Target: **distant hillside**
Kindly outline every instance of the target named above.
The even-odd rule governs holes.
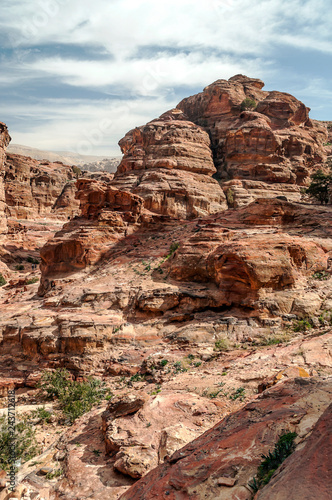
[[[61,162],[68,165],[78,165],[80,168],[91,171],[104,170],[110,172],[115,172],[117,167],[121,160],[121,156],[117,157],[108,157],[88,155],[81,155],[73,152],[61,151],[56,152],[54,151],[46,151],[37,149],[22,145],[14,144],[10,144],[6,150],[10,153],[17,154],[30,157],[37,160],[48,160],[52,162],[60,161]]]

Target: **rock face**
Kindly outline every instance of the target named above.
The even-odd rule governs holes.
[[[143,208],[143,201],[140,197],[125,191],[121,191],[103,182],[89,179],[78,179],[77,184],[77,190],[76,197],[80,202],[82,217],[75,219],[64,226],[62,230],[55,235],[54,239],[47,244],[41,251],[41,268],[43,276],[39,293],[44,293],[49,289],[51,280],[76,272],[99,261],[116,242],[127,232],[130,225],[134,227],[140,220]]]
[[[197,500],[201,498],[227,500],[252,500],[253,492],[248,484],[255,475],[262,456],[272,449],[282,433],[296,431],[299,450],[285,462],[281,471],[262,492],[258,494],[258,499],[283,499],[290,498],[297,500],[309,498],[308,491],[317,484],[316,494],[322,493],[321,500],[327,500],[332,486],[328,465],[323,459],[328,460],[328,451],[330,422],[326,421],[331,410],[327,410],[331,396],[331,379],[326,381],[302,379],[294,379],[286,382],[266,391],[254,401],[232,415],[227,417],[210,430],[171,456],[166,462],[155,469],[139,481],[121,496],[121,500],[147,500],[156,498],[185,499]],[[308,476],[303,476],[302,464],[308,472]],[[319,443],[324,441],[323,447],[318,453]],[[318,470],[320,481],[313,477]]]
[[[124,156],[115,176],[113,183],[116,187],[130,191],[142,197],[144,201],[144,207],[155,213],[184,219],[197,217],[221,211],[226,208],[225,197],[217,182],[211,177],[216,171],[213,162],[209,136],[203,129],[188,121],[181,119],[183,114],[180,110],[174,110],[147,124],[130,131],[119,143]]]
[[[6,204],[4,188],[4,171],[5,155],[5,151],[11,139],[8,132],[6,125],[0,121],[0,234],[6,230],[7,225],[5,215],[5,204]]]
[[[64,188],[67,183],[75,181],[75,175],[71,167],[58,163],[51,163],[47,161],[42,162],[26,157],[18,155],[8,154],[5,165],[5,186],[7,209],[10,216],[21,219],[32,219],[45,216],[51,213],[54,207],[57,211],[57,216],[72,216],[78,213],[78,203],[73,196],[73,186],[70,185]],[[59,196],[62,198],[57,202]]]
[[[273,197],[275,193],[287,195],[291,200],[300,201],[300,186],[305,185],[314,166],[324,161],[326,157],[323,144],[327,139],[326,128],[309,119],[309,109],[294,97],[286,93],[263,91],[264,83],[259,80],[238,75],[227,80],[219,80],[205,88],[203,92],[183,100],[176,108],[184,112],[184,116],[206,130],[210,134],[215,165],[224,190],[231,206],[240,206],[263,196]]]
[[[197,231],[184,241],[173,257],[165,266],[171,278],[180,281],[207,283],[215,283],[218,289],[210,298],[214,307],[249,307],[261,312],[268,311],[283,314],[295,313],[297,300],[301,295],[299,288],[304,276],[310,277],[315,273],[327,269],[332,255],[330,243],[326,246],[317,241],[305,241],[303,237],[275,232],[256,231],[249,228],[259,224],[260,226],[288,225],[300,220],[301,212],[295,205],[277,199],[273,200],[260,199],[245,208],[219,214],[217,217],[203,220]],[[239,224],[241,220],[244,224],[242,230],[234,231],[234,224]],[[303,221],[309,223],[310,215],[303,213]]]
[[[103,416],[103,426],[105,434],[106,451],[114,455],[114,468],[120,472],[135,479],[140,478],[183,446],[207,429],[216,418],[217,414],[217,406],[212,402],[206,401],[197,395],[185,394],[168,391],[149,397],[144,393],[129,394],[112,400]],[[203,415],[207,418],[204,426],[199,418]]]

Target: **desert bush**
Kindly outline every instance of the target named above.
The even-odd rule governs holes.
[[[35,435],[35,430],[27,418],[23,418],[16,423],[14,439],[10,435],[7,418],[3,415],[0,419],[0,461],[1,467],[5,470],[9,470],[11,463],[11,445],[14,440],[15,444],[15,457],[17,461],[20,460],[24,463],[40,453],[40,450]]]
[[[298,320],[293,323],[293,331],[296,332],[304,332],[308,330],[312,329],[312,326],[308,319],[301,319],[303,320]]]
[[[227,351],[229,348],[229,343],[227,339],[220,338],[222,339],[218,339],[215,343],[214,351]]]
[[[0,272],[0,287],[4,286],[4,284],[5,286],[7,282],[6,281],[2,274]]]
[[[241,111],[249,110],[253,110],[256,108],[256,104],[255,100],[247,97],[247,98],[244,99],[241,104]]]
[[[39,278],[38,277],[34,277],[32,278],[28,280],[27,280],[26,284],[29,285],[37,283],[39,280]]]
[[[312,182],[306,190],[306,192],[310,197],[315,198],[322,204],[327,204],[329,201],[330,191],[332,184],[332,174],[326,174],[320,169],[315,172],[315,173],[311,175]]]
[[[46,391],[49,397],[58,399],[60,408],[67,419],[72,423],[79,417],[92,409],[93,406],[99,403],[109,395],[109,391],[101,381],[90,377],[85,381],[81,382],[73,381],[69,372],[65,369],[59,369],[53,372],[43,372],[40,386]]]

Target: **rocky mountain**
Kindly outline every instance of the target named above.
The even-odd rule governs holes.
[[[51,214],[55,208],[60,208],[56,202],[66,185],[71,185],[70,196],[70,202],[66,207],[62,205],[62,213],[58,210],[56,216],[64,215],[72,217],[78,213],[78,203],[75,199],[75,184],[76,176],[72,167],[58,163],[52,163],[48,161],[38,161],[31,158],[18,155],[7,154],[4,167],[5,171],[4,179],[6,207],[6,211],[9,216],[19,219],[36,219]],[[66,192],[69,193],[69,187],[66,187]]]
[[[116,169],[121,160],[121,157],[110,157],[104,158],[103,156],[89,155],[84,155],[72,152],[64,151],[49,151],[41,150],[27,146],[16,144],[10,144],[8,147],[8,153],[15,154],[22,156],[26,156],[39,161],[47,160],[52,163],[60,162],[70,166],[74,165],[78,166],[82,169],[90,171],[104,170],[110,172],[115,172]]]
[[[27,500],[141,499],[160,498],[182,499],[277,500],[328,499],[331,491],[330,422],[332,379],[332,208],[303,198],[301,190],[309,184],[311,174],[325,165],[330,154],[330,124],[311,121],[308,108],[290,94],[264,91],[262,81],[239,75],[228,80],[219,80],[156,119],[129,132],[119,143],[124,156],[115,173],[86,173],[73,181],[78,172],[60,163],[42,162],[4,153],[10,137],[4,124],[1,130],[1,171],[6,194],[1,201],[3,234],[0,249],[0,272],[7,283],[0,287],[0,411],[6,411],[7,388],[17,388],[17,412],[30,415],[41,450],[19,468],[16,498]],[[81,384],[92,376],[104,382],[109,394],[72,423],[58,401],[37,386],[43,374],[67,368],[72,384]],[[0,471],[0,500],[10,498]],[[76,411],[87,403],[82,392],[70,411]],[[269,463],[262,467],[262,453]]]

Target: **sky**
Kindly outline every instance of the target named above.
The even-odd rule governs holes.
[[[14,143],[41,149],[107,156],[121,155],[117,142],[131,129],[155,118],[178,103],[183,98],[201,91],[206,86],[218,79],[227,79],[239,73],[265,81],[265,90],[278,90],[293,94],[311,108],[311,118],[332,121],[332,10],[329,0],[86,0],[0,0],[0,120],[7,124]]]

